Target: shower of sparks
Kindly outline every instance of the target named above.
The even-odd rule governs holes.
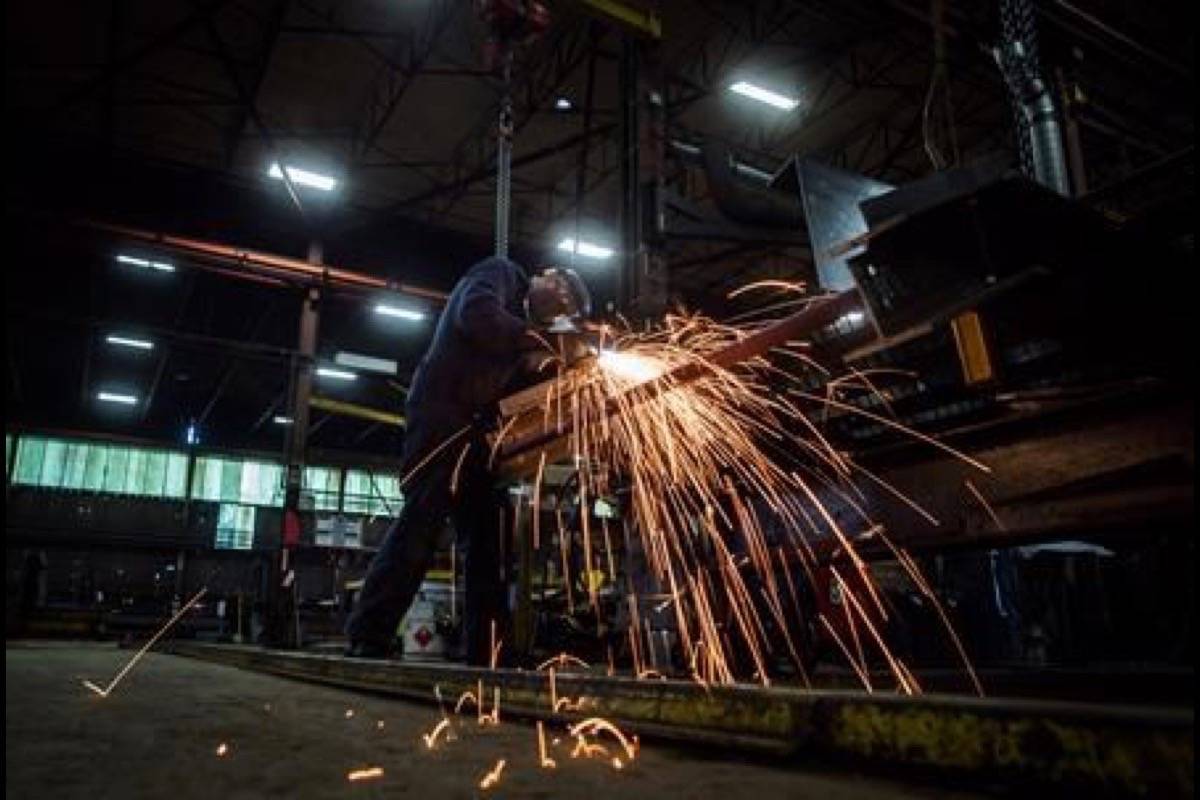
[[[354,782],[365,780],[377,779],[384,775],[384,770],[380,767],[372,767],[353,771],[347,773],[347,781]]]
[[[481,780],[478,787],[485,790],[489,789],[498,784],[501,774],[506,764],[506,759],[499,759],[495,765]]]
[[[111,681],[108,686],[102,689],[90,680],[81,681],[84,686],[101,697],[108,697],[117,685],[132,668],[167,631],[206,594],[207,587],[202,588],[167,621],[126,664]]]
[[[576,470],[577,521],[567,526],[559,512],[558,529],[568,612],[575,610],[567,541],[578,541],[590,604],[597,605],[593,564],[602,564],[604,538],[591,528],[591,502],[623,495],[622,524],[638,539],[664,612],[674,615],[675,643],[656,642],[641,616],[641,601],[629,586],[629,649],[638,678],[659,677],[681,665],[700,686],[731,683],[748,675],[768,686],[772,664],[790,659],[807,685],[808,677],[793,633],[807,623],[830,625],[824,618],[807,619],[792,575],[813,577],[828,561],[813,544],[824,541],[846,563],[837,583],[852,600],[845,610],[853,647],[841,647],[866,688],[871,689],[865,664],[876,656],[888,664],[897,690],[915,694],[921,687],[879,632],[889,615],[876,582],[858,548],[887,529],[869,513],[856,480],[864,474],[933,525],[937,519],[839,451],[820,431],[823,413],[858,417],[941,450],[986,473],[988,466],[894,420],[871,371],[859,371],[839,380],[812,359],[807,341],[788,340],[761,353],[734,358],[724,354],[778,319],[726,325],[701,315],[671,314],[654,331],[608,332],[595,357],[560,370],[534,415],[535,427],[506,424],[492,451],[561,435]],[[799,293],[798,285],[769,280],[744,288]],[[918,587],[925,581],[911,558],[903,564]],[[539,485],[545,468],[545,448],[536,464]],[[858,400],[871,400],[884,414],[868,410]],[[834,500],[840,501],[837,516],[829,508]],[[823,302],[801,296],[796,302]]]

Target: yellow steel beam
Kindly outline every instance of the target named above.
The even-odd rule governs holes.
[[[323,397],[312,396],[309,403],[310,407],[320,409],[338,415],[354,417],[379,423],[401,427],[407,425],[404,416],[369,407]]]
[[[661,20],[655,12],[612,0],[575,0],[581,6],[587,11],[632,30],[634,32],[655,40],[662,39]]]
[[[975,310],[969,310],[951,320],[951,327],[956,344],[965,383],[969,386],[985,383],[992,380],[996,377],[993,361],[980,315]]]

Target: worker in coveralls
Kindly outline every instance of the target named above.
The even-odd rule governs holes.
[[[546,334],[561,336],[574,347],[582,346],[577,336],[584,317],[590,313],[590,296],[581,279],[571,270],[549,269],[529,279],[518,263],[494,256],[474,265],[455,286],[439,319],[431,345],[414,374],[406,404],[407,425],[402,458],[404,507],[369,567],[362,591],[345,629],[350,641],[347,656],[381,658],[389,656],[398,624],[413,601],[427,571],[447,516],[451,516],[457,536],[466,547],[465,569],[466,585],[464,632],[468,664],[487,664],[489,659],[491,621],[503,625],[506,613],[505,589],[500,580],[500,501],[488,468],[490,450],[483,435],[496,417],[496,407],[529,355],[545,349]],[[459,458],[471,443],[460,466]]]

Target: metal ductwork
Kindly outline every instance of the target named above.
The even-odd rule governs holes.
[[[1058,112],[1049,83],[1044,78],[1038,54],[1035,13],[1031,0],[1002,0],[1000,4],[1001,44],[993,52],[1009,89],[1014,115],[1018,149],[1023,170],[1034,180],[1064,196],[1071,196],[1071,191]]]
[[[735,167],[727,148],[710,143],[700,149],[703,166],[715,204],[723,215],[731,220],[748,225],[776,228],[799,228],[803,223],[803,210],[798,197],[743,178]]]

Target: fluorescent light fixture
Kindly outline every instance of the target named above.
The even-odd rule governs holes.
[[[286,168],[288,177],[294,184],[305,186],[323,191],[332,191],[339,182],[334,178],[294,167],[289,166]],[[269,177],[281,180],[283,179],[283,173],[278,162],[271,164],[268,173]]]
[[[554,108],[561,111],[570,110],[574,107],[572,103],[567,97],[558,97],[555,102]]]
[[[863,322],[865,318],[864,312],[856,310],[855,311],[851,311],[837,319],[835,324],[845,324],[848,326],[853,327]]]
[[[380,315],[396,317],[414,321],[424,320],[426,315],[422,312],[404,308],[397,307],[385,304],[377,304],[375,308],[375,312]]]
[[[175,267],[168,263],[124,255],[117,255],[117,261],[121,263],[127,264],[141,268],[167,272],[175,272]]]
[[[398,371],[398,365],[395,361],[342,351],[337,353],[334,360],[338,365],[348,367],[395,376]]]
[[[792,110],[800,103],[796,100],[744,81],[740,81],[728,87],[733,92],[786,111]]]
[[[317,376],[340,380],[349,381],[356,380],[357,376],[355,373],[326,367],[320,367],[316,370]]]
[[[103,402],[107,402],[128,405],[133,405],[137,403],[137,397],[134,395],[115,392],[101,391],[97,395],[97,399]]]
[[[578,242],[573,238],[565,238],[558,244],[558,249],[567,252],[573,252],[579,255],[596,259],[607,259],[614,255],[615,251],[613,249],[590,243],[583,241]]]
[[[294,421],[291,417],[280,415],[276,415],[273,420],[275,424],[287,426],[293,425]]]
[[[146,340],[117,335],[110,335],[106,337],[106,341],[111,344],[144,350],[149,350],[153,349],[153,342]]]

